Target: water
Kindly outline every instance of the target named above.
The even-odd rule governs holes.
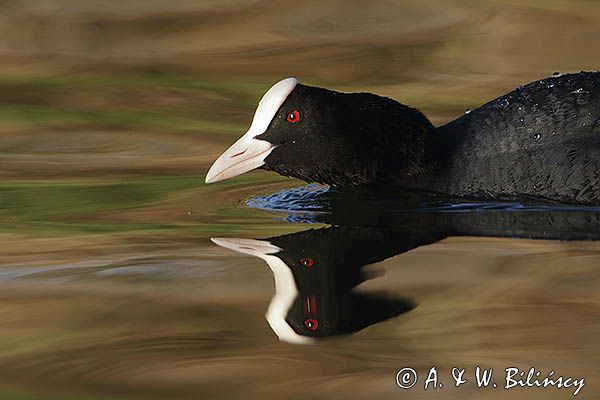
[[[450,385],[450,369],[483,367],[501,371],[506,367],[537,368],[545,375],[551,370],[588,380],[583,393],[591,391],[597,378],[597,319],[600,251],[597,227],[600,214],[596,208],[529,206],[516,203],[430,203],[420,208],[377,208],[382,217],[344,219],[331,226],[321,222],[342,217],[323,198],[329,191],[313,186],[285,190],[251,187],[274,195],[245,198],[246,184],[215,188],[211,195],[234,199],[228,211],[203,212],[195,201],[196,189],[154,205],[153,215],[170,215],[171,223],[130,232],[77,234],[35,237],[6,235],[0,279],[2,286],[2,364],[7,393],[42,393],[68,399],[91,393],[101,397],[175,397],[224,398],[295,395],[299,381],[323,396],[363,397],[371,393],[384,398],[399,395],[393,376],[406,365],[423,374],[434,364]],[[523,390],[507,394],[563,398],[566,390]],[[295,285],[289,286],[276,268],[277,259],[290,267]],[[462,390],[448,389],[449,398],[480,393],[469,382]],[[116,214],[112,220],[142,217]],[[414,388],[413,394],[426,398],[427,392]],[[365,210],[353,210],[365,217]]]
[[[328,398],[563,399],[572,397],[573,389],[502,388],[504,368],[515,367],[586,379],[578,398],[596,398],[600,392],[600,361],[598,209],[500,202],[463,203],[441,198],[416,199],[406,194],[353,193],[341,196],[327,189],[259,171],[211,186],[202,180],[212,160],[248,128],[256,102],[271,84],[287,76],[339,90],[376,92],[422,109],[435,124],[441,124],[524,83],[560,72],[598,68],[598,3],[585,1],[527,5],[507,1],[472,3],[426,0],[395,3],[305,5],[288,3],[126,1],[107,8],[92,2],[66,2],[56,5],[28,2],[2,6],[0,53],[0,398],[5,399],[213,399]],[[473,376],[476,367],[493,368],[498,388],[476,389]],[[419,384],[406,392],[395,384],[396,373],[406,366],[419,372]],[[423,390],[425,375],[435,365],[444,388]],[[464,368],[469,382],[455,389],[450,374],[453,367]],[[540,38],[553,46],[549,53]]]

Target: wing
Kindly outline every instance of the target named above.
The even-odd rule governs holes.
[[[581,73],[552,77],[529,84],[490,102],[462,117],[438,129],[438,133],[443,137],[445,159],[442,168],[444,172],[436,183],[439,190],[466,197],[470,196],[511,199],[525,196],[542,198],[553,201],[596,204],[600,204],[600,72],[583,72]]]

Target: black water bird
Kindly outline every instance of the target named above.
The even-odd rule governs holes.
[[[260,102],[249,130],[216,160],[206,176],[207,183],[230,178],[256,168],[261,168],[306,181],[324,183],[338,188],[381,187],[443,194],[472,199],[519,200],[600,205],[600,72],[582,72],[574,74],[555,75],[521,87],[478,108],[443,126],[434,127],[420,111],[387,98],[368,93],[343,93],[300,84],[293,78],[284,79],[269,89]]]

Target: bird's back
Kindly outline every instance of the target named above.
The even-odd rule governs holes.
[[[583,73],[555,76],[529,84],[488,103],[452,122],[436,129],[440,136],[442,165],[434,184],[435,190],[465,197],[503,198],[508,199],[533,197],[553,201],[592,204],[600,204],[600,72],[581,72]]]

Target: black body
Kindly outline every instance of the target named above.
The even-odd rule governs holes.
[[[324,89],[298,85],[285,101],[265,133],[257,137],[277,146],[266,159],[263,168],[311,182],[323,183],[338,187],[366,186],[406,188],[424,192],[443,193],[462,198],[517,200],[587,204],[600,204],[600,72],[583,72],[544,79],[522,87],[482,106],[448,124],[435,128],[422,113],[388,98],[366,93],[343,94]],[[290,124],[284,118],[292,110],[299,110],[302,117],[298,123]]]
[[[600,72],[567,75],[545,79],[520,88],[473,111],[437,130],[445,156],[432,185],[433,189],[441,192],[481,198],[521,198],[530,196],[552,201],[591,204],[600,204]]]

